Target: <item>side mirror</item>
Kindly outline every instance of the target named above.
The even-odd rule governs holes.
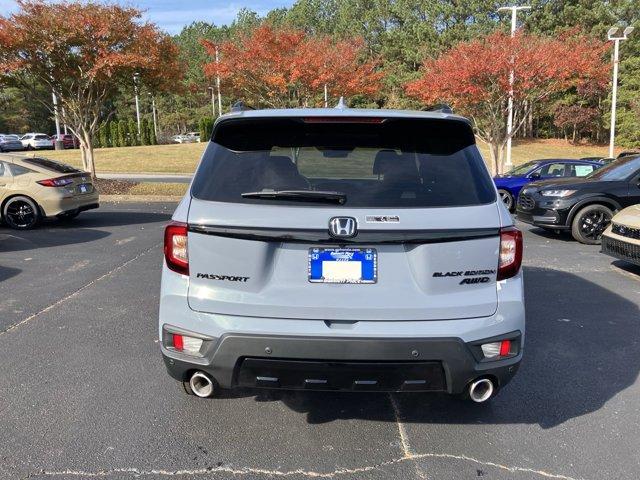
[[[529,179],[536,180],[541,178],[541,174],[538,172],[534,172],[529,175]]]

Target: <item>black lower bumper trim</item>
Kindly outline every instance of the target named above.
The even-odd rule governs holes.
[[[235,384],[241,387],[255,387],[280,388],[292,390],[321,390],[392,391],[446,391],[444,371],[440,362],[342,362],[320,361],[281,360],[258,358],[245,358],[239,365]]]

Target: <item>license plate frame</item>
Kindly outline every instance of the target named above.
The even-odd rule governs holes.
[[[308,279],[309,283],[330,284],[376,284],[378,280],[378,254],[376,249],[370,248],[348,248],[326,247],[313,247],[308,250]],[[353,273],[357,268],[358,262],[360,266],[360,277],[354,277]],[[328,277],[324,274],[326,269],[334,276]]]

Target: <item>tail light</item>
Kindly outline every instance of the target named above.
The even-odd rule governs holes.
[[[186,223],[178,222],[172,222],[165,228],[164,241],[164,253],[166,263],[169,269],[178,273],[185,275],[189,275],[189,270],[187,236],[188,229]]]
[[[507,227],[500,230],[500,241],[499,260],[497,280],[502,280],[510,278],[516,275],[520,269],[522,261],[523,249],[523,240],[521,231],[514,227]]]
[[[54,178],[37,181],[37,183],[43,186],[48,187],[61,187],[66,186],[74,182],[72,179],[67,177],[60,177],[58,178]]]

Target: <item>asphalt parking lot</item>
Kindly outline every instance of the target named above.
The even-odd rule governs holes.
[[[160,278],[162,226],[171,216],[174,204],[105,204],[100,210],[87,212],[71,223],[49,223],[34,231],[17,233],[0,226],[0,479],[154,478],[209,478],[482,479],[632,479],[640,477],[640,314],[640,269],[627,268],[598,253],[599,249],[525,227],[525,266],[528,326],[524,358],[519,374],[490,404],[472,405],[441,395],[294,393],[269,394],[239,390],[219,399],[203,400],[184,395],[165,370],[158,350],[156,321]]]

